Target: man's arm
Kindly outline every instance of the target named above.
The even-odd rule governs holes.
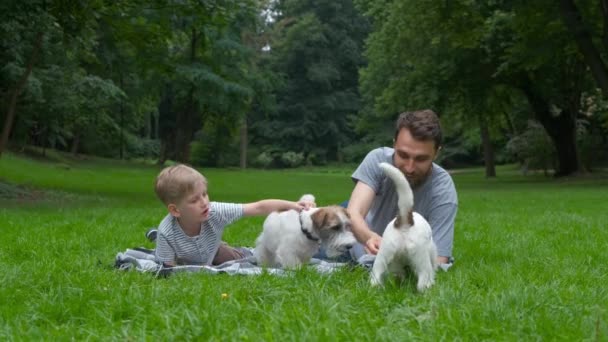
[[[433,238],[438,250],[439,257],[438,258],[439,263],[449,263],[449,257],[451,254],[454,235],[454,225],[457,209],[457,204],[451,203],[447,203],[434,208],[431,213],[428,221],[433,229]]]
[[[365,183],[358,181],[355,186],[351,195],[347,208],[351,217],[352,231],[358,241],[364,244],[367,253],[373,254],[377,254],[381,241],[381,237],[370,229],[365,220],[367,214],[375,197],[375,193],[373,189]]]

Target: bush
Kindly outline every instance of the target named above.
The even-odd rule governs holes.
[[[130,159],[139,158],[145,158],[158,159],[160,152],[160,140],[143,138],[139,138],[132,135],[125,135],[125,153],[126,157]]]
[[[583,119],[577,121],[577,142],[580,160],[585,170],[590,172],[597,168],[608,164],[608,144],[603,136],[602,127],[599,125]]]
[[[342,149],[343,162],[348,163],[360,163],[370,151],[379,146],[378,144],[372,143],[367,142],[365,143],[357,143],[351,144],[347,146]]]
[[[296,167],[302,165],[303,160],[304,162],[304,157],[303,153],[297,153],[292,151],[288,151],[288,152],[283,153],[280,158],[282,165],[286,167]]]
[[[195,138],[191,143],[190,161],[193,165],[219,167],[238,166],[240,162],[240,151],[239,136],[227,118],[213,117],[206,122],[202,129],[195,133]]]
[[[543,169],[546,175],[549,169],[554,167],[556,163],[556,155],[552,141],[541,124],[535,121],[529,120],[527,129],[522,133],[510,139],[506,146],[506,150],[514,159],[519,161],[522,165],[522,171],[525,175],[529,169]]]
[[[253,161],[253,166],[263,168],[267,168],[271,167],[272,164],[274,159],[271,154],[271,153],[265,151],[265,152],[260,153]]]
[[[306,164],[308,165],[323,166],[327,165],[327,151],[323,149],[317,148],[311,151],[308,155],[306,159]]]

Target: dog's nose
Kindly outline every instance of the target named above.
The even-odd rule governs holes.
[[[348,244],[345,246],[347,250],[350,249],[355,245],[353,244]]]

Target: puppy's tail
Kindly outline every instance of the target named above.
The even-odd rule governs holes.
[[[391,164],[383,162],[379,164],[380,167],[389,178],[394,182],[398,197],[398,215],[395,223],[395,227],[401,227],[405,223],[407,223],[408,227],[414,224],[413,217],[414,196],[409,183],[402,172]]]
[[[315,198],[314,195],[310,194],[303,194],[299,201],[314,202],[315,202]]]

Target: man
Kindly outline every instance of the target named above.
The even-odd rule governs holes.
[[[397,214],[397,196],[393,182],[387,177],[377,165],[381,162],[387,162],[392,164],[404,173],[413,190],[415,203],[414,210],[423,216],[430,224],[438,251],[438,263],[445,270],[451,266],[454,229],[454,223],[458,205],[456,191],[451,176],[434,162],[441,148],[442,132],[437,115],[431,109],[402,113],[397,120],[393,148],[384,147],[375,149],[370,152],[352,175],[352,179],[356,184],[350,198],[347,208],[351,216],[353,232],[359,243],[351,249],[351,256],[356,262],[365,254],[377,254],[385,227]]]

